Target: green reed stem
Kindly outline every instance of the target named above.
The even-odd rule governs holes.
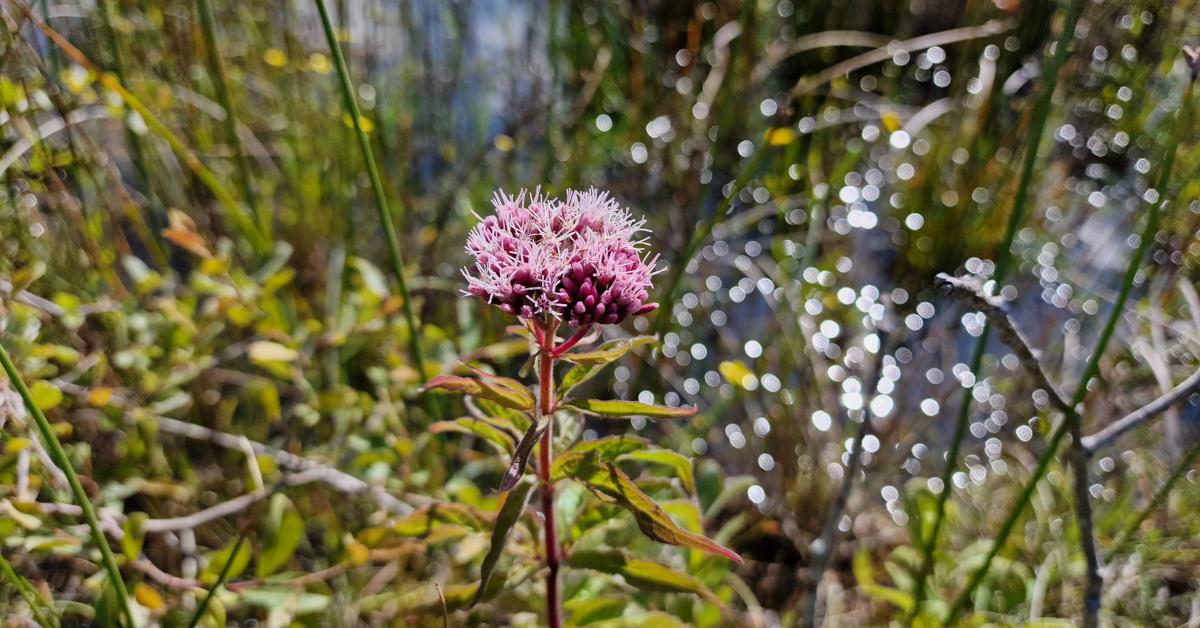
[[[82,52],[58,32],[36,17],[25,3],[15,0],[13,4],[55,44],[68,58],[92,72],[100,86],[117,94],[127,106],[139,114],[149,129],[167,143],[185,167],[195,175],[210,191],[219,204],[227,210],[222,215],[252,247],[257,254],[264,255],[270,251],[272,242],[257,231],[253,221],[246,214],[241,206],[220,181],[170,128],[157,117],[150,109],[128,90],[116,76],[100,69]]]
[[[234,563],[246,538],[244,531],[238,538],[228,558],[223,565],[216,581],[205,597],[197,607],[188,624],[188,628],[195,628],[199,623],[205,614],[213,598],[226,581]]]
[[[125,70],[124,57],[114,23],[119,16],[113,0],[101,0],[101,15],[112,63],[112,70],[121,84],[128,84]],[[151,179],[145,156],[145,147],[140,136],[136,133],[126,124],[124,128],[131,151],[131,156],[136,170],[143,184],[149,188]]]
[[[98,546],[102,557],[102,565],[112,582],[120,599],[121,607],[129,626],[134,626],[134,617],[129,600],[129,596],[114,555],[101,528],[91,501],[82,486],[71,462],[45,415],[35,402],[31,393],[21,377],[4,346],[0,343],[0,363],[11,383],[22,399],[28,411],[33,418],[45,446],[52,460],[63,472],[67,479],[75,500],[80,507],[91,533],[93,542]]]
[[[1161,168],[1154,186],[1158,196],[1152,204],[1137,249],[1128,261],[1120,290],[1070,402],[1072,412],[1066,414],[1054,431],[1031,477],[1025,485],[1019,498],[1008,514],[983,563],[972,575],[966,587],[955,600],[944,620],[951,625],[969,602],[972,594],[986,575],[994,558],[1002,548],[1030,501],[1038,483],[1045,474],[1064,436],[1082,419],[1075,409],[1086,395],[1088,383],[1098,375],[1100,361],[1120,319],[1142,262],[1161,224],[1161,213],[1182,133],[1190,119],[1195,81],[1188,85],[1175,121],[1175,127],[1166,148]]]
[[[1069,50],[1083,6],[1082,0],[1070,0],[1065,23],[1043,77],[1044,85],[1034,107],[1028,140],[1015,195],[1002,240],[996,254],[995,270],[993,278],[999,285],[1007,275],[1012,265],[1012,246],[1017,232],[1026,212],[1035,172],[1040,142],[1046,127],[1059,72],[1069,54]],[[927,581],[932,572],[936,548],[945,517],[946,505],[952,491],[952,478],[959,465],[959,456],[968,429],[973,397],[972,389],[963,389],[954,430],[946,456],[946,465],[941,476],[942,489],[937,498],[933,524],[928,539],[924,539],[921,567],[914,585],[913,606],[906,624],[911,625],[919,613],[925,596]],[[990,321],[975,342],[968,370],[978,379],[991,331]]]
[[[228,141],[233,151],[240,184],[245,202],[252,208],[257,221],[257,229],[268,239],[272,230],[271,216],[264,204],[258,202],[252,183],[249,164],[237,131],[237,119],[231,98],[227,76],[220,53],[212,7],[210,0],[196,0],[207,54],[207,60],[218,100],[225,113],[223,122]]]
[[[735,199],[756,173],[763,158],[770,148],[765,141],[756,146],[754,154],[742,169],[734,182],[730,192],[722,201],[710,220],[701,222],[694,231],[686,247],[675,260],[669,276],[659,297],[662,310],[656,318],[653,333],[660,336],[670,329],[672,322],[672,306],[687,266],[710,236],[714,228],[724,222]]]
[[[385,234],[393,269],[396,274],[402,302],[402,308],[410,336],[410,351],[422,381],[425,380],[423,351],[420,342],[420,328],[414,314],[411,297],[407,286],[406,272],[399,241],[381,178],[368,137],[361,124],[362,118],[344,56],[324,0],[313,0],[319,12],[326,39],[334,59],[345,108],[351,117],[356,136],[368,173],[376,200],[377,213]]]

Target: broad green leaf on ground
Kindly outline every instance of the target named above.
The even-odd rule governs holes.
[[[490,400],[509,408],[520,410],[531,411],[534,407],[534,396],[528,389],[514,380],[492,376],[488,379],[477,379],[453,375],[441,375],[430,380],[425,386],[426,390],[442,390]]]
[[[219,575],[224,569],[226,562],[232,560],[227,576],[227,580],[235,579],[245,570],[251,558],[252,552],[249,542],[238,545],[235,538],[227,546],[211,555],[209,560],[199,577],[200,582],[208,586],[213,585],[218,579]],[[233,550],[237,550],[235,556]]]
[[[473,606],[481,600],[488,587],[494,569],[502,553],[510,531],[524,511],[533,492],[535,483],[528,478],[523,481],[518,482],[517,486],[507,495],[496,518],[491,537],[491,544],[488,552],[482,564],[480,584],[476,594],[469,606]]]
[[[62,392],[59,388],[48,382],[37,380],[30,387],[32,399],[37,407],[44,412],[52,409],[60,404],[64,396]]]
[[[906,612],[912,611],[913,599],[909,593],[893,588],[877,584],[874,578],[874,569],[869,551],[864,548],[856,552],[852,560],[852,571],[861,589],[869,596],[892,604]]]
[[[552,465],[551,474],[552,479],[560,479],[574,474],[581,464],[589,460],[596,462],[611,462],[623,455],[651,447],[649,440],[629,435],[617,435],[598,439],[581,442],[559,456]]]
[[[581,465],[574,475],[600,497],[617,504],[632,513],[639,528],[648,538],[668,544],[698,549],[728,558],[737,562],[743,562],[738,554],[714,541],[701,535],[692,533],[682,528],[649,496],[642,492],[630,478],[614,464],[607,463]]]
[[[281,610],[299,616],[320,613],[327,609],[331,601],[330,596],[306,592],[299,588],[276,589],[271,587],[260,589],[246,589],[241,592],[241,600],[247,604],[271,611]]]
[[[651,561],[635,558],[616,550],[579,550],[571,553],[567,561],[569,566],[580,569],[588,569],[614,575],[620,575],[629,584],[637,589],[665,592],[680,592],[700,595],[715,603],[720,604],[718,598],[702,583],[689,575]]]
[[[673,451],[661,449],[641,449],[624,455],[620,458],[653,463],[671,467],[679,479],[688,495],[695,495],[695,481],[691,458]]]
[[[288,563],[303,538],[305,529],[304,519],[299,515],[291,501],[284,494],[275,494],[270,501],[262,547],[258,555],[256,572],[259,579],[270,575]]]
[[[144,524],[148,517],[145,512],[134,512],[130,514],[122,525],[123,536],[121,542],[122,551],[128,561],[137,560],[140,556],[145,537]]]
[[[500,492],[509,491],[514,487],[524,474],[528,459],[533,449],[548,426],[553,417],[543,417],[536,423],[531,425],[515,448],[512,458],[499,487]]]
[[[675,419],[688,418],[696,414],[696,407],[672,407],[640,403],[640,402],[616,400],[600,400],[590,399],[569,401],[565,405],[569,406],[591,415],[609,418],[627,418],[637,416],[653,418]]]
[[[654,344],[658,340],[652,336],[639,336],[635,337],[609,341],[590,351],[564,353],[560,358],[571,363],[582,365],[606,365],[618,359],[637,346]]]
[[[473,417],[462,417],[451,421],[438,421],[429,426],[429,431],[433,433],[455,432],[477,436],[492,444],[502,453],[511,455],[517,442],[515,436],[502,424],[508,422],[501,419],[477,419]],[[512,427],[510,423],[508,427]]]

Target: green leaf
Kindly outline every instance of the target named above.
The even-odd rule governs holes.
[[[688,418],[696,414],[696,407],[673,407],[654,405],[631,401],[613,400],[574,400],[564,404],[587,414],[610,418],[622,418],[636,416],[671,419]]]
[[[534,407],[535,399],[530,390],[515,380],[492,376],[488,379],[476,379],[452,375],[443,375],[431,379],[425,386],[426,390],[442,390],[491,400],[506,407],[520,410],[531,411]]]
[[[241,599],[247,604],[269,610],[285,610],[296,615],[307,615],[320,613],[326,610],[331,601],[330,596],[305,592],[301,589],[294,588],[282,589],[247,589],[241,592]]]
[[[673,451],[661,449],[643,449],[625,454],[621,459],[626,459],[665,465],[671,467],[683,485],[688,495],[694,495],[696,488],[692,464],[692,460],[688,457]]]
[[[572,448],[555,459],[551,469],[551,477],[555,480],[574,475],[581,465],[590,460],[592,464],[599,462],[610,462],[625,454],[652,447],[650,442],[643,438],[627,435],[618,435],[578,443]]]
[[[490,548],[482,564],[480,584],[470,606],[477,604],[483,597],[487,590],[494,569],[503,551],[509,533],[524,511],[533,492],[534,482],[528,479],[518,483],[515,489],[508,494],[498,514],[492,532]]]
[[[519,432],[526,430],[532,422],[531,418],[527,412],[509,408],[490,400],[481,398],[475,398],[470,401],[475,405],[477,410],[488,417],[503,420],[510,422],[516,427]]]
[[[618,359],[637,346],[653,344],[657,342],[657,338],[653,336],[638,336],[636,337],[609,341],[590,351],[582,352],[571,352],[561,355],[560,359],[580,365],[606,365]]]
[[[219,576],[225,568],[227,562],[232,561],[227,572],[227,578],[236,578],[246,569],[251,557],[251,550],[249,544],[235,542],[212,554],[206,566],[200,574],[200,582],[210,586],[217,582]]]
[[[466,506],[450,503],[439,503],[424,506],[394,524],[391,531],[401,536],[418,538],[429,535],[435,528],[448,525],[458,526],[478,531],[484,531],[488,518]]]
[[[574,568],[591,570],[614,575],[620,575],[630,585],[638,589],[662,592],[677,592],[697,594],[717,604],[721,604],[718,598],[703,584],[691,576],[651,561],[635,558],[616,550],[578,550],[571,553],[567,561],[568,565]]]
[[[538,422],[531,425],[516,446],[509,466],[506,471],[499,487],[500,492],[509,491],[514,487],[524,474],[528,459],[533,449],[550,423],[553,417],[542,417]]]
[[[455,432],[477,436],[495,445],[501,453],[511,454],[517,441],[514,435],[500,423],[501,419],[478,419],[471,417],[462,417],[452,421],[437,421],[429,427],[429,431],[433,433]]]
[[[299,515],[289,499],[285,495],[277,494],[270,499],[267,526],[264,536],[263,548],[259,554],[257,564],[257,577],[262,578],[275,572],[287,564],[304,536],[305,526],[303,518]]]
[[[855,553],[852,562],[852,571],[860,587],[867,595],[890,603],[907,612],[913,608],[913,600],[910,595],[900,590],[876,584],[874,578],[874,569],[869,551],[865,549],[861,549]]]
[[[139,559],[145,535],[144,524],[148,517],[145,512],[132,512],[122,525],[123,536],[121,540],[122,551],[127,560],[134,561]]]
[[[682,528],[649,496],[642,492],[630,478],[613,463],[582,464],[574,476],[591,489],[597,496],[617,504],[632,513],[639,528],[646,536],[658,542],[697,549],[728,558],[740,563],[742,559],[735,552],[704,536],[692,533]]]
[[[569,613],[570,623],[574,625],[585,625],[600,621],[615,619],[622,616],[628,602],[625,598],[613,596],[604,596],[592,598],[567,600],[563,605],[565,610]]]
[[[43,411],[47,411],[59,405],[63,398],[63,392],[51,383],[40,380],[33,382],[30,388],[33,401],[38,408]]]
[[[578,386],[592,378],[603,370],[604,365],[575,365],[565,373],[558,387],[558,396],[560,400],[565,399],[568,394]]]

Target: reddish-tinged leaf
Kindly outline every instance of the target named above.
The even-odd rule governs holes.
[[[728,558],[739,563],[743,561],[735,552],[704,536],[690,532],[682,528],[649,496],[642,492],[630,478],[613,463],[583,464],[574,475],[598,496],[619,505],[632,513],[643,534],[654,540],[668,544],[698,549]]]
[[[550,417],[542,417],[538,422],[531,425],[517,445],[510,464],[500,484],[499,491],[504,492],[511,490],[520,480],[524,474],[528,458],[541,436],[549,425]]]

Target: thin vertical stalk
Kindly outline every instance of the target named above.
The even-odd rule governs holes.
[[[842,483],[825,521],[811,572],[804,626],[815,628],[817,624],[818,601],[821,581],[836,548],[838,537],[838,523],[842,517],[852,491],[854,480],[862,465],[863,451],[862,442],[874,433],[869,405],[863,408],[862,423],[849,448],[850,460]],[[874,363],[866,398],[873,398],[877,390],[880,377],[882,373],[883,359],[889,352],[886,333],[880,332],[882,342]]]
[[[121,84],[129,85],[125,71],[124,56],[122,52],[114,23],[118,16],[114,5],[115,0],[100,0],[102,20],[111,58],[113,72]],[[145,157],[145,148],[140,136],[136,133],[126,124],[124,128],[131,151],[133,163],[143,184],[149,189],[151,179]]]
[[[559,572],[560,560],[554,508],[554,485],[550,473],[553,457],[553,439],[554,383],[553,374],[555,329],[551,326],[545,332],[539,358],[539,394],[540,412],[539,421],[546,420],[547,424],[539,445],[538,477],[541,484],[541,503],[545,526],[544,536],[545,558],[548,569],[546,584],[546,621],[549,628],[561,628],[561,608],[559,590]]]
[[[67,479],[75,500],[81,508],[94,542],[100,550],[103,566],[120,600],[121,609],[129,626],[134,626],[134,616],[130,607],[129,596],[119,568],[102,529],[92,504],[79,479],[69,458],[44,414],[34,401],[30,391],[19,374],[6,349],[0,343],[0,364],[13,386],[21,397],[29,413],[33,418],[45,447],[54,463],[62,470]]]
[[[1089,458],[1082,445],[1081,419],[1076,415],[1069,430],[1072,440],[1070,447],[1069,463],[1073,476],[1073,502],[1078,530],[1080,547],[1085,559],[1085,583],[1082,602],[1082,628],[1097,628],[1102,598],[1103,580],[1094,531],[1093,514],[1089,489],[1090,483],[1087,468]]]
[[[1026,212],[1034,177],[1040,142],[1046,127],[1059,72],[1067,57],[1084,4],[1082,0],[1069,0],[1066,19],[1043,77],[1044,84],[1033,111],[1028,141],[1012,206],[1000,246],[996,253],[994,279],[998,285],[1007,275],[1011,267],[1013,241]],[[958,467],[962,444],[968,430],[972,400],[973,387],[962,391],[955,427],[947,452],[946,465],[940,478],[942,489],[937,498],[933,523],[928,538],[923,540],[921,567],[914,584],[913,606],[906,623],[910,626],[918,615],[925,597],[927,581],[932,573],[934,556],[945,517],[946,505],[952,491],[952,477]],[[974,345],[968,369],[978,380],[991,330],[990,322],[986,324]]]
[[[1029,503],[1037,485],[1044,475],[1063,438],[1082,419],[1075,409],[1086,395],[1088,383],[1098,374],[1100,361],[1120,319],[1142,262],[1159,228],[1162,208],[1170,181],[1177,150],[1181,140],[1182,131],[1190,120],[1195,80],[1188,84],[1175,121],[1175,127],[1166,146],[1164,158],[1154,188],[1159,195],[1152,204],[1137,249],[1128,261],[1120,290],[1070,403],[1072,409],[1056,428],[1031,477],[1026,483],[1018,500],[1008,514],[983,563],[972,575],[966,587],[958,596],[946,616],[945,623],[952,624],[969,602],[972,594],[986,575],[993,560],[1002,547]]]
[[[402,301],[402,309],[410,335],[410,351],[422,381],[425,380],[423,351],[420,342],[420,328],[415,316],[406,278],[406,272],[399,241],[377,164],[366,133],[362,126],[362,118],[345,59],[326,5],[325,0],[314,0],[335,65],[346,110],[351,117],[354,130],[376,200],[376,209],[386,238],[393,269],[396,275]]]
[[[245,202],[252,210],[255,216],[259,232],[269,239],[272,227],[270,214],[264,204],[258,202],[251,179],[249,163],[237,132],[237,120],[222,59],[220,54],[212,8],[211,0],[196,0],[207,54],[207,59],[218,101],[225,112],[223,123],[229,144],[233,152],[239,181]]]
[[[198,606],[189,621],[188,628],[195,628],[206,613],[210,605],[213,598],[224,584],[246,538],[244,531],[239,536],[230,554],[222,568],[215,583]]]

